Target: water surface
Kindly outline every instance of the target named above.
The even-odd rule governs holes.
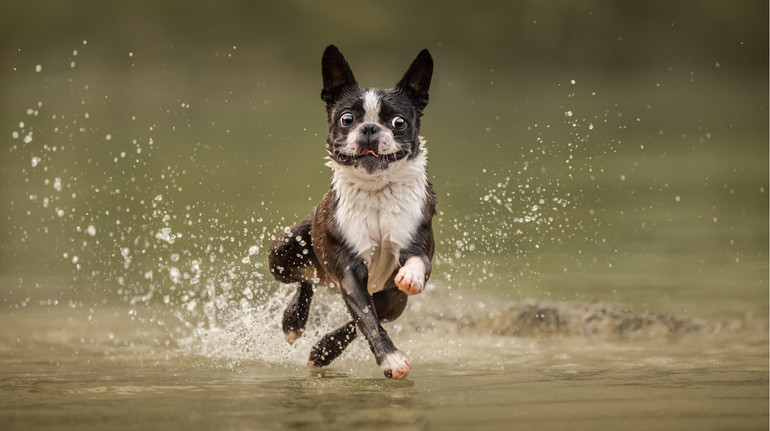
[[[764,331],[708,328],[674,338],[651,331],[633,341],[607,332],[588,337],[555,333],[547,337],[525,338],[464,331],[450,323],[434,331],[407,329],[396,331],[394,338],[410,355],[415,365],[407,381],[383,380],[363,342],[358,340],[349,354],[326,370],[307,370],[303,365],[308,345],[291,348],[250,341],[252,350],[205,334],[184,345],[168,337],[168,329],[143,319],[162,310],[145,310],[132,317],[123,307],[105,306],[91,312],[60,307],[34,306],[0,315],[0,353],[3,365],[0,377],[0,417],[5,429],[148,429],[351,429],[586,429],[761,429],[767,425],[767,340]],[[253,339],[268,338],[280,343],[276,325],[250,327]],[[216,352],[198,344],[217,344]]]

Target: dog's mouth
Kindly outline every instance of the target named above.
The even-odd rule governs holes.
[[[340,163],[351,164],[361,160],[374,160],[374,159],[388,163],[396,162],[408,156],[410,152],[407,150],[400,150],[393,153],[385,154],[377,154],[374,150],[368,149],[356,155],[347,155],[338,153],[336,157]]]

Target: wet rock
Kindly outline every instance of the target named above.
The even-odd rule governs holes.
[[[523,337],[587,337],[629,339],[657,339],[699,333],[716,333],[741,329],[739,322],[713,321],[697,317],[632,310],[622,305],[603,302],[557,301],[527,298],[519,301],[505,300],[498,298],[464,294],[460,295],[430,292],[431,299],[425,298],[423,303],[417,306],[420,314],[407,313],[418,330],[466,334],[478,334]]]

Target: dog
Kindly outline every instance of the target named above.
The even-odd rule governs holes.
[[[387,378],[401,379],[408,375],[412,365],[406,355],[397,348],[381,324],[397,319],[406,307],[408,296],[420,293],[430,276],[434,247],[432,220],[435,214],[436,196],[426,174],[427,152],[424,139],[420,135],[420,120],[429,98],[428,92],[433,74],[433,60],[428,50],[422,50],[393,89],[360,88],[347,62],[337,47],[329,45],[322,55],[323,90],[320,95],[326,106],[329,131],[327,142],[328,164],[333,173],[330,189],[310,215],[282,231],[272,243],[269,254],[269,269],[277,281],[299,285],[283,314],[282,327],[286,340],[291,344],[304,333],[314,286],[333,285],[338,288],[352,320],[322,337],[310,350],[308,367],[324,367],[339,356],[360,331],[368,342],[378,364]]]

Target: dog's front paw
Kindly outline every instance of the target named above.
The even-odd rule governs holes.
[[[409,295],[420,293],[424,289],[425,283],[425,266],[420,257],[410,257],[401,268],[397,274],[394,280],[397,287]]]
[[[396,351],[387,354],[380,364],[380,366],[386,378],[401,379],[407,376],[411,369],[411,363],[407,356],[397,349]]]

